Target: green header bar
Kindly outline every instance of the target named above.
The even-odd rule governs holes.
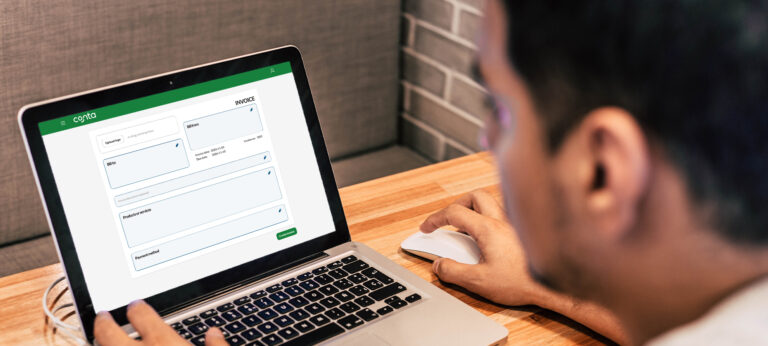
[[[45,135],[113,118],[127,114],[191,98],[257,81],[291,72],[290,61],[274,65],[201,83],[148,96],[91,110],[90,111],[73,114],[39,123],[40,135]]]

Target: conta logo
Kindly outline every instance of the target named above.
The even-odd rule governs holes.
[[[97,118],[97,114],[94,112],[89,112],[81,115],[77,115],[73,117],[73,122],[76,123],[82,123],[88,120],[89,120]]]

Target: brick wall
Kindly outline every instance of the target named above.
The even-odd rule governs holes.
[[[472,79],[470,72],[476,49],[475,36],[482,16],[483,0],[403,0],[401,51],[401,72],[402,97],[400,127],[400,136],[402,144],[411,148],[433,161],[447,160],[481,150],[478,140],[483,125],[482,121],[490,110],[485,105],[485,89]]]

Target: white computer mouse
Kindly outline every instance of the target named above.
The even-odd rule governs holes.
[[[452,259],[458,262],[469,264],[478,264],[482,256],[481,252],[473,238],[465,234],[441,229],[438,229],[433,232],[428,234],[419,231],[405,239],[401,244],[401,248],[405,251],[410,253],[433,261],[438,258],[443,257]]]

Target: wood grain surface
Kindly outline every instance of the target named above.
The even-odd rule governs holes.
[[[509,329],[508,344],[550,344],[561,345],[584,344],[603,344],[608,341],[588,329],[560,315],[534,306],[522,307],[510,307],[494,304],[459,288],[442,284],[432,272],[430,263],[403,253],[399,246],[400,242],[417,230],[419,224],[430,214],[446,206],[460,196],[476,189],[484,189],[500,199],[496,171],[492,157],[487,153],[479,153],[343,188],[340,192],[353,240],[365,243],[394,261],[441,288]],[[60,263],[0,278],[0,344],[60,345],[75,344],[64,335],[49,328],[42,309],[41,298],[44,290],[53,280],[62,275]],[[77,318],[70,314],[65,321],[77,325]],[[67,293],[62,296],[62,301],[70,299]]]

